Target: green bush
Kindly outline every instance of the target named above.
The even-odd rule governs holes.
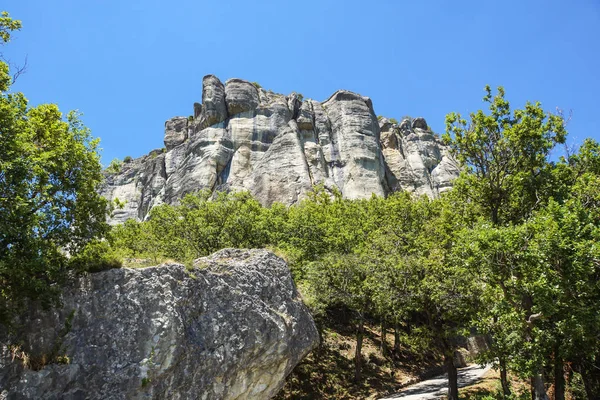
[[[95,240],[86,245],[83,250],[69,260],[70,266],[75,270],[79,272],[95,272],[122,267],[122,262],[116,251],[112,247],[109,242],[102,240]]]
[[[253,85],[258,89],[262,88],[262,86],[257,82],[252,82]]]
[[[132,161],[132,157],[130,156],[126,156],[123,161],[123,163],[128,163]]]
[[[110,173],[117,174],[120,172],[122,167],[123,163],[122,161],[116,158],[114,159],[113,159],[109,165],[106,170]]]

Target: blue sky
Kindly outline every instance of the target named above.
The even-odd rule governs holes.
[[[600,0],[420,1],[260,1],[56,0],[7,0],[1,8],[23,22],[23,28],[2,51],[15,63],[28,57],[28,72],[17,81],[12,90],[24,92],[32,104],[57,103],[63,111],[78,109],[95,136],[102,138],[103,164],[128,155],[136,157],[163,146],[164,121],[175,115],[192,115],[193,103],[201,101],[201,77],[213,73],[223,81],[236,77],[259,82],[264,88],[287,94],[294,90],[322,102],[337,89],[351,90],[373,98],[375,113],[400,119],[403,115],[424,116],[435,131],[444,132],[444,116],[451,111],[465,113],[482,108],[483,87],[503,85],[513,108],[520,107],[528,100],[540,100],[546,110],[573,109],[573,118],[568,127],[573,144],[587,137],[600,138]]]

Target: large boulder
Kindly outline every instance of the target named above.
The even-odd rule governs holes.
[[[318,334],[311,316],[299,298],[286,263],[267,250],[239,250],[227,249],[196,261],[191,269],[177,263],[142,269],[116,269],[88,275],[80,279],[63,293],[61,309],[54,310],[34,310],[21,326],[20,336],[26,344],[18,349],[8,344],[17,342],[5,334],[0,336],[0,399],[269,399],[281,388],[288,373],[318,343]],[[22,366],[25,353],[34,369]]]

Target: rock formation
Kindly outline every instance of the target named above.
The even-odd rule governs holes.
[[[281,388],[288,373],[318,343],[318,334],[311,316],[299,298],[285,262],[266,250],[224,250],[196,261],[194,270],[175,264],[139,269],[116,269],[88,275],[80,279],[63,293],[61,309],[33,311],[20,328],[26,344],[21,348],[9,347],[10,337],[0,334],[0,399],[269,399]],[[28,355],[31,368],[24,368],[24,354]]]
[[[304,198],[314,185],[321,184],[328,190],[338,189],[346,198],[365,198],[373,195],[386,195],[397,190],[405,190],[434,197],[448,188],[458,173],[458,167],[441,142],[430,130],[422,117],[395,124],[384,118],[378,121],[370,99],[342,89],[323,102],[305,99],[295,92],[287,96],[267,91],[241,79],[230,79],[223,85],[215,76],[209,75],[203,78],[202,104],[194,103],[194,114],[191,118],[175,117],[165,123],[165,153],[158,150],[124,165],[120,174],[108,175],[103,194],[111,200],[117,198],[126,205],[112,216],[111,223],[120,223],[129,218],[143,219],[153,206],[163,203],[175,204],[185,194],[207,188],[213,190],[249,190],[264,206],[277,202],[293,204]]]

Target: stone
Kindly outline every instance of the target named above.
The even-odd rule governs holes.
[[[193,115],[194,119],[199,118],[201,114],[202,110],[202,104],[195,102],[193,106],[194,115],[193,113]]]
[[[225,98],[228,115],[233,116],[248,111],[256,109],[259,103],[259,96],[258,89],[251,83],[241,79],[234,78],[228,80],[225,85]]]
[[[203,78],[202,101],[202,106],[199,127],[200,130],[226,120],[228,116],[225,100],[225,88],[219,79],[213,75],[208,75]]]
[[[469,353],[466,349],[462,348],[459,347],[458,349],[454,351],[453,362],[455,368],[463,368],[467,366],[468,366]]]
[[[298,128],[301,130],[313,130],[314,126],[314,113],[312,110],[312,103],[307,101],[308,102],[302,102],[297,118],[296,117]]]
[[[399,127],[399,129],[402,131],[411,131],[412,127],[411,126],[411,121],[409,118],[405,118],[400,122]]]
[[[152,207],[159,204],[176,204],[186,194],[202,190],[248,190],[265,206],[279,201],[290,206],[305,198],[314,185],[322,184],[329,191],[338,190],[345,198],[369,198],[373,194],[384,196],[399,190],[435,197],[452,186],[452,181],[460,172],[458,165],[448,150],[437,136],[428,130],[424,118],[406,118],[398,125],[385,118],[377,119],[371,99],[346,90],[339,90],[324,102],[306,99],[294,91],[287,96],[263,89],[241,79],[229,79],[224,86],[215,76],[209,75],[203,79],[203,105],[195,104],[195,119],[187,124],[187,134],[183,127],[185,122],[178,117],[167,122],[165,134],[166,153],[143,157],[135,160],[118,174],[108,174],[102,193],[110,200],[116,198],[127,203],[122,209],[115,211],[109,222],[113,224],[123,222],[128,218],[143,220]]]
[[[489,350],[490,342],[490,338],[484,335],[473,335],[467,338],[467,347],[469,354],[470,358],[475,358],[479,355]]]
[[[416,129],[428,130],[428,126],[426,120],[422,117],[418,117],[412,120],[412,126],[411,126],[413,130]]]
[[[184,117],[175,117],[165,122],[165,132],[164,143],[167,151],[183,143],[187,139],[187,135],[188,119]]]
[[[379,141],[379,126],[369,99],[350,91],[340,90],[333,94],[323,105],[331,122],[332,150],[335,154],[331,157],[336,161],[331,165],[330,173],[343,196],[353,199],[360,198],[368,198],[373,194],[381,196],[385,195],[386,191],[384,180],[384,163]]]
[[[6,345],[11,339],[0,332],[0,398],[11,399],[269,399],[277,393],[294,366],[318,344],[318,333],[310,314],[299,297],[286,262],[265,250],[247,250],[225,249],[205,258],[195,260],[193,270],[177,263],[140,269],[116,269],[90,274],[80,278],[62,293],[62,308],[50,310],[34,309],[22,323],[20,333],[25,342],[21,349],[30,355],[32,362],[52,353],[67,363],[48,363],[37,370],[25,368],[19,358],[14,359]]]

